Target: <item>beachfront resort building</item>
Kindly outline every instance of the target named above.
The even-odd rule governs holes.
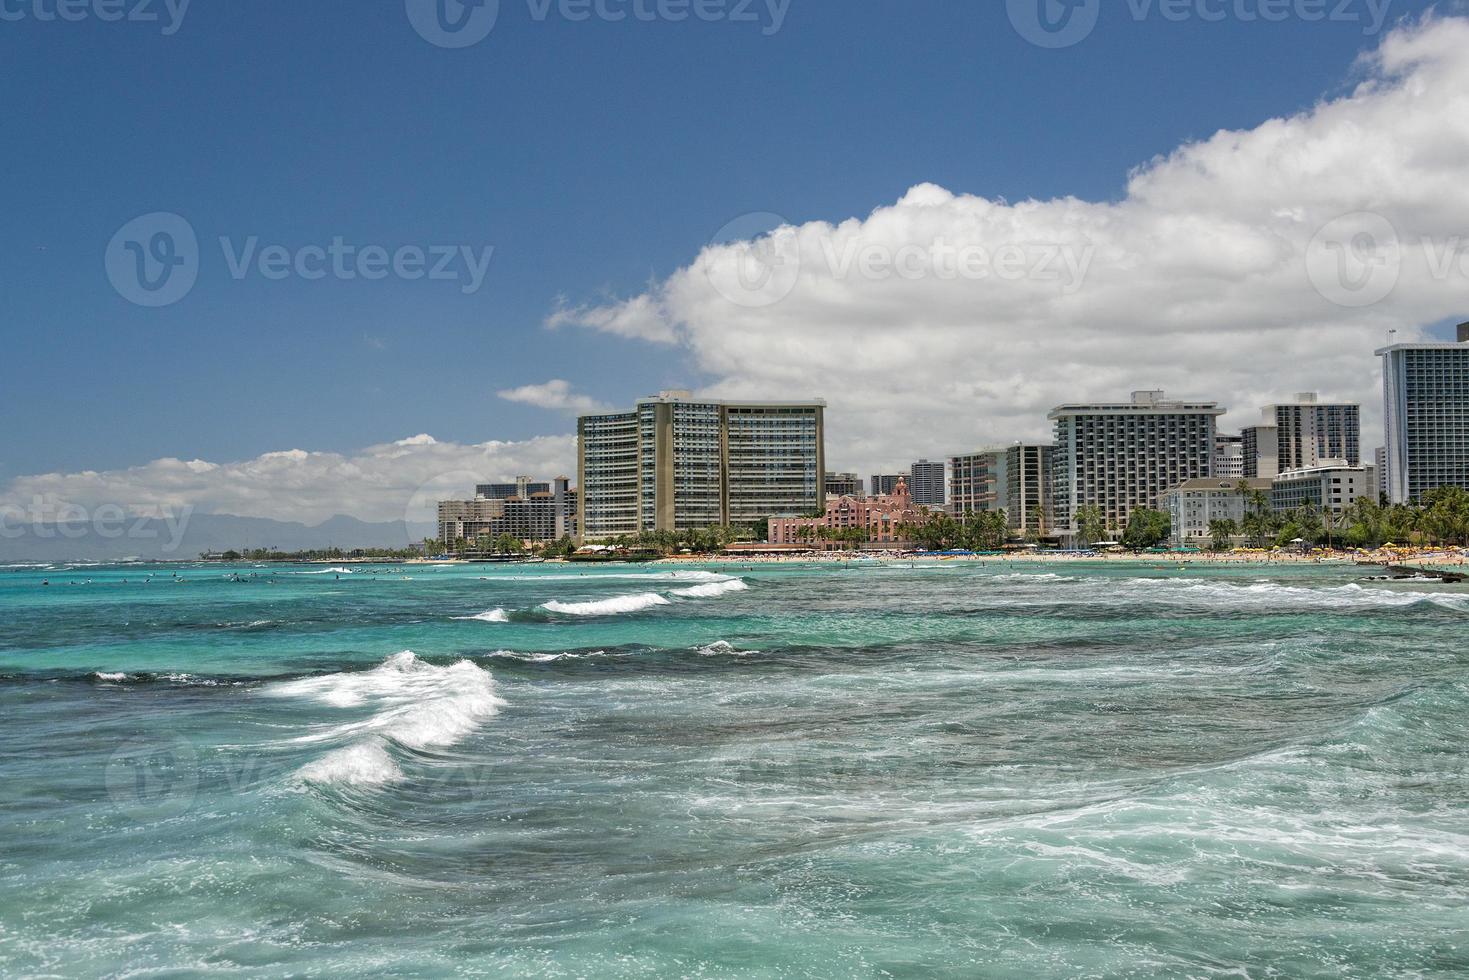
[[[1030,537],[1043,537],[1051,533],[1050,471],[1053,446],[1021,443],[1006,447],[985,450],[949,457],[949,510],[957,515],[1004,510],[1011,530]]]
[[[911,497],[905,479],[899,478],[892,494],[875,495],[862,498],[847,496],[827,498],[823,517],[789,516],[772,518],[769,523],[769,544],[775,546],[807,545],[835,549],[847,549],[864,546],[897,546],[902,544],[899,526],[925,519],[924,512]],[[859,531],[857,542],[840,533]]]
[[[825,504],[824,402],[756,403],[696,399],[688,391],[666,391],[638,402],[631,412],[582,416],[578,421],[579,526],[583,540],[596,541],[620,535],[657,530],[685,531],[723,525],[754,525],[774,515],[819,513]]]
[[[827,497],[839,497],[843,496],[860,497],[865,496],[862,478],[857,474],[828,472],[825,477],[825,488]]]
[[[915,506],[937,509],[944,507],[946,500],[946,466],[944,462],[931,462],[925,458],[911,464],[907,487]]]
[[[1457,343],[1395,344],[1378,351],[1383,366],[1386,443],[1385,452],[1387,494],[1392,503],[1420,502],[1429,491],[1446,486],[1469,487],[1469,322],[1458,326]]]
[[[1163,391],[1138,391],[1128,403],[1070,404],[1057,407],[1048,416],[1056,428],[1051,471],[1051,500],[1056,533],[1067,539],[1078,538],[1077,514],[1084,507],[1098,507],[1108,528],[1122,529],[1135,509],[1157,507],[1163,491],[1195,479],[1212,476],[1218,418],[1226,412],[1215,403],[1168,400]]]
[[[1262,411],[1265,424],[1276,428],[1278,472],[1319,466],[1330,460],[1344,460],[1351,466],[1362,465],[1360,446],[1360,405],[1352,403],[1321,402],[1317,393],[1296,394],[1294,402],[1267,406]]]
[[[1004,504],[1011,529],[1032,540],[1050,536],[1054,529],[1051,495],[1051,468],[1053,464],[1053,446],[1046,444],[1015,444],[1006,449]]]
[[[1346,460],[1326,461],[1320,466],[1285,471],[1274,479],[1271,495],[1272,508],[1279,513],[1309,507],[1338,514],[1350,507],[1361,497],[1377,498],[1377,478],[1374,466],[1352,466]]]
[[[1329,460],[1344,460],[1354,466],[1362,464],[1360,444],[1360,406],[1354,403],[1336,402],[1322,403],[1316,393],[1296,394],[1295,401],[1263,407],[1261,424],[1245,428],[1242,432],[1243,477],[1273,478],[1284,471],[1318,466]]]
[[[1187,481],[1164,492],[1159,509],[1168,513],[1171,520],[1171,542],[1174,547],[1204,547],[1212,543],[1211,524],[1216,521],[1233,521],[1238,533],[1250,506],[1250,498],[1253,493],[1262,493],[1269,497],[1272,489],[1272,480],[1268,478],[1233,478],[1204,477]],[[1238,534],[1231,536],[1231,543],[1238,543],[1244,539]]]
[[[520,482],[524,492],[503,496],[491,496],[478,492],[494,486],[516,486],[516,484],[480,484],[475,499],[439,501],[437,507],[438,539],[449,546],[462,539],[472,544],[481,539],[509,535],[529,545],[547,543],[576,535],[578,492],[570,487],[568,477],[559,477],[547,483],[533,483],[524,477]]]
[[[997,510],[1004,507],[1006,451],[1002,448],[982,450],[950,457],[948,462],[949,476],[948,498],[950,511],[957,516]]]

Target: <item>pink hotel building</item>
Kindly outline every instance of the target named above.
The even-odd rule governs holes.
[[[921,512],[914,506],[905,480],[900,479],[893,493],[866,498],[846,496],[827,498],[824,517],[772,518],[769,522],[769,543],[775,545],[825,544],[816,535],[819,529],[835,530],[865,529],[869,544],[898,544],[897,528],[900,524],[921,519]]]

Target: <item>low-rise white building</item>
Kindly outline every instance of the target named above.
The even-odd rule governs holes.
[[[1377,498],[1378,482],[1375,466],[1352,466],[1341,460],[1327,460],[1320,466],[1283,471],[1274,481],[1272,491],[1272,508],[1278,512],[1292,510],[1312,505],[1321,511],[1329,510],[1338,514],[1351,507],[1359,497]]]
[[[1171,542],[1174,547],[1194,546],[1201,547],[1213,542],[1209,524],[1219,520],[1232,520],[1238,526],[1242,524],[1248,508],[1248,494],[1256,491],[1270,494],[1273,482],[1267,478],[1225,479],[1206,477],[1189,480],[1164,492],[1159,499],[1160,509],[1168,513],[1171,520]]]

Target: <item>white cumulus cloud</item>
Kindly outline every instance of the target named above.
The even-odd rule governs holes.
[[[554,379],[543,384],[534,384],[497,392],[498,397],[504,400],[550,410],[573,414],[601,412],[610,410],[606,405],[588,396],[574,392],[570,381]]]
[[[768,236],[711,244],[671,277],[626,300],[556,309],[547,322],[687,348],[695,364],[714,378],[706,394],[742,398],[824,397],[830,402],[828,458],[834,467],[868,470],[995,442],[1050,436],[1045,414],[1056,404],[1084,399],[1124,400],[1133,389],[1164,388],[1180,396],[1217,398],[1231,410],[1226,427],[1252,423],[1260,406],[1309,390],[1364,403],[1364,452],[1371,453],[1380,433],[1381,391],[1374,351],[1394,328],[1402,341],[1420,338],[1425,325],[1469,312],[1469,20],[1430,17],[1392,32],[1355,67],[1360,80],[1351,93],[1245,131],[1225,131],[1137,167],[1117,202],[1064,198],[1008,203],[923,183],[864,217],[782,226]]]

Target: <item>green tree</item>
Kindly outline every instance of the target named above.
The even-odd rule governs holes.
[[[1100,540],[1106,532],[1106,519],[1099,507],[1092,505],[1079,508],[1075,517],[1075,523],[1079,533],[1080,540],[1083,546],[1089,546]]]
[[[1168,539],[1171,533],[1171,518],[1167,513],[1149,508],[1138,508],[1130,513],[1128,524],[1123,533],[1122,542],[1127,548],[1138,551],[1159,546]]]
[[[1239,523],[1232,519],[1227,518],[1211,520],[1207,528],[1212,540],[1213,550],[1218,551],[1226,551],[1233,538],[1240,533]]]

